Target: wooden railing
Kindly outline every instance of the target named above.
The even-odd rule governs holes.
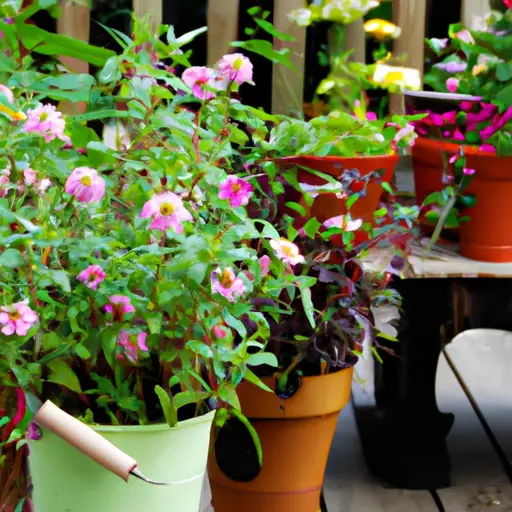
[[[279,65],[273,65],[272,109],[274,113],[286,113],[297,109],[297,98],[303,98],[306,30],[290,22],[287,15],[292,9],[304,7],[304,0],[275,0],[274,15],[274,24],[279,31],[287,32],[295,36],[296,42],[286,44],[293,50],[292,61],[296,69],[295,73]],[[406,55],[405,65],[423,70],[426,10],[427,0],[380,0],[393,2],[393,20],[402,30],[402,36],[395,42],[394,55]],[[226,52],[231,51],[229,43],[238,38],[239,0],[208,0],[208,41],[207,58],[210,65]],[[89,13],[86,8],[73,4],[68,0],[60,0],[63,8],[62,17],[58,24],[58,31],[87,41],[89,34]],[[489,10],[487,0],[462,0],[461,20],[470,28],[475,28],[481,24],[483,16]],[[138,17],[151,13],[155,24],[162,23],[162,10],[163,0],[133,0],[133,7]],[[354,48],[354,53],[358,60],[364,60],[365,50],[365,40],[362,22],[357,22],[349,28],[347,36],[348,46]],[[87,67],[85,63],[69,62],[72,68],[83,72]],[[275,47],[284,43],[275,39]]]

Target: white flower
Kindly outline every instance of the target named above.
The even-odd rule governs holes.
[[[396,86],[402,89],[421,90],[421,76],[419,70],[412,68],[393,66],[377,63],[373,77],[373,81],[384,86]]]
[[[378,133],[376,134],[374,134],[374,139],[381,143],[385,142],[385,138],[382,134]]]
[[[278,256],[282,261],[291,265],[302,263],[305,261],[305,257],[300,254],[299,249],[295,244],[285,239],[279,240],[270,240],[270,244]]]
[[[295,9],[291,12],[288,15],[289,20],[296,23],[299,26],[303,26],[305,27],[310,25],[312,21],[312,10],[305,8],[298,8],[300,9]]]

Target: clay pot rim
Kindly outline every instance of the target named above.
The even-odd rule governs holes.
[[[424,137],[418,137],[416,140],[416,144],[427,146],[437,149],[441,149],[446,152],[457,153],[459,150],[462,144],[457,142],[440,139]],[[467,151],[466,156],[471,156],[486,157],[496,159],[512,159],[512,156],[499,156],[493,153],[480,150],[477,146],[466,145],[466,149]]]
[[[410,97],[430,99],[439,100],[444,100],[452,102],[455,101],[463,101],[480,102],[481,98],[476,96],[454,93],[444,93],[432,91],[405,91],[405,96],[410,96]]]

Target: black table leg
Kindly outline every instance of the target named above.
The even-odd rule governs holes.
[[[450,318],[450,279],[419,279],[398,281],[396,287],[403,297],[403,314],[398,336],[400,343],[392,345],[397,356],[384,356],[384,365],[376,364],[375,382],[377,406],[372,408],[356,407],[356,414],[364,453],[370,472],[394,487],[409,489],[433,489],[449,486],[451,465],[446,446],[446,437],[453,423],[454,415],[439,413],[435,395],[435,382],[438,360],[441,349],[441,325]]]

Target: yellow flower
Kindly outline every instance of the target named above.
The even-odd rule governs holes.
[[[421,89],[421,77],[419,69],[395,66],[390,66],[385,64],[377,63],[373,77],[374,82],[381,85],[386,88],[392,86],[402,89],[419,90]]]
[[[380,41],[384,41],[387,39],[396,39],[400,36],[401,32],[401,28],[386,20],[380,19],[373,19],[367,21],[364,25],[365,32],[376,39]]]
[[[0,103],[0,112],[5,114],[10,117],[11,120],[21,121],[26,119],[26,115],[22,112],[20,111],[16,111],[4,105],[4,104]]]
[[[483,73],[487,72],[488,68],[487,68],[486,64],[476,64],[472,69],[472,73],[475,77],[482,73]]]

